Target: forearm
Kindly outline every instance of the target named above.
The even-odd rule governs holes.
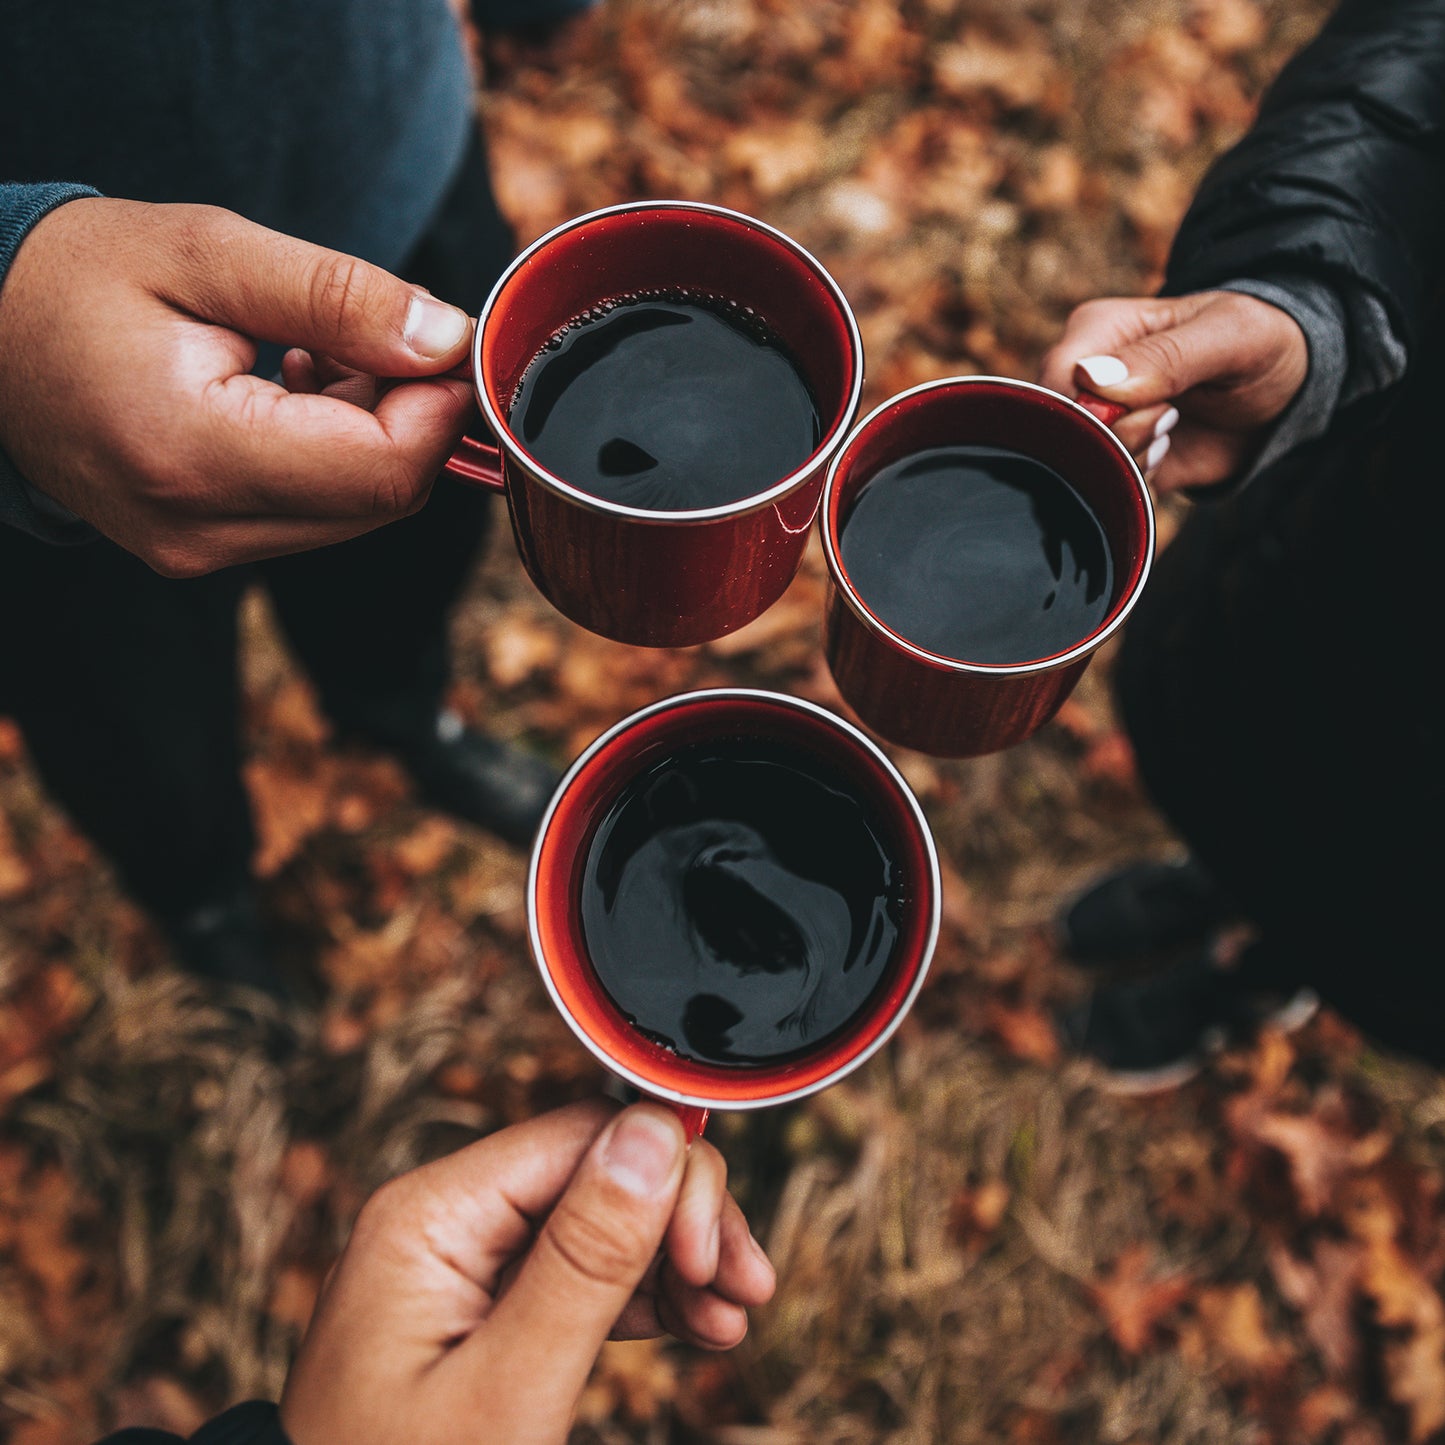
[[[1308,277],[1280,275],[1265,279],[1235,278],[1219,288],[1257,297],[1288,313],[1303,330],[1309,352],[1309,370],[1303,387],[1276,423],[1246,473],[1235,480],[1242,486],[1297,448],[1324,435],[1339,410],[1357,400],[1388,388],[1405,374],[1406,352],[1377,297],[1361,289],[1343,297],[1326,284]]]

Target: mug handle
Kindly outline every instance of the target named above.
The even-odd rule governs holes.
[[[689,1142],[703,1135],[710,1113],[709,1108],[674,1103],[671,1106],[682,1124]]]
[[[1097,417],[1105,424],[1110,425],[1128,412],[1129,408],[1121,403],[1106,399],[1084,389],[1076,398],[1077,403]]]
[[[505,481],[502,468],[500,450],[495,444],[483,442],[465,435],[457,449],[444,465],[443,472],[465,482],[497,491],[505,491]]]
[[[710,1110],[707,1106],[692,1105],[658,1098],[614,1075],[606,1092],[614,1099],[623,1104],[642,1101],[651,1102],[672,1110],[683,1126],[688,1142],[702,1136],[710,1115]]]

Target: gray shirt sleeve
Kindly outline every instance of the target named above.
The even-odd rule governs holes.
[[[1302,327],[1309,351],[1309,368],[1304,385],[1277,422],[1249,470],[1234,481],[1233,488],[1242,487],[1294,449],[1323,435],[1342,406],[1386,388],[1404,376],[1408,354],[1378,298],[1364,289],[1348,295],[1323,282],[1303,275],[1276,275],[1267,280],[1244,278],[1227,281],[1219,288],[1250,295],[1282,309]]]
[[[59,544],[72,544],[93,539],[98,534],[86,523],[25,480],[0,447],[0,525],[12,525],[43,540]],[[77,184],[55,183],[27,185],[0,184],[0,287],[23,240],[40,220],[57,207],[73,199],[98,196],[94,189]]]

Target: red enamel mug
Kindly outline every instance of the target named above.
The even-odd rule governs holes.
[[[601,735],[578,757],[560,783],[541,824],[531,858],[526,892],[532,954],[554,1003],[579,1040],[611,1073],[646,1096],[674,1105],[693,1134],[701,1131],[710,1109],[749,1110],[805,1097],[841,1079],[881,1049],[905,1017],[922,985],[937,941],[940,913],[940,876],[935,843],[916,797],[880,749],[851,723],[811,703],[763,690],[710,689],[673,696],[635,712]],[[898,934],[884,972],[861,1008],[841,1028],[796,1056],[764,1063],[716,1063],[684,1057],[638,1029],[607,994],[588,956],[581,899],[589,849],[598,828],[628,785],[679,749],[699,742],[737,738],[786,744],[826,763],[866,808],[899,882]]]
[[[1077,402],[1036,384],[999,377],[969,376],[926,382],[887,400],[859,423],[830,464],[819,521],[830,580],[825,619],[825,652],[838,689],[863,723],[882,739],[935,756],[968,757],[995,752],[1025,740],[1055,715],[1100,647],[1118,632],[1142,593],[1151,568],[1155,544],[1155,517],[1148,488],[1132,456],[1105,423],[1123,409],[1090,395]],[[929,651],[888,626],[870,608],[843,563],[840,536],[860,492],[882,469],[924,450],[959,445],[1002,448],[1042,462],[1064,479],[1094,512],[1111,555],[1113,585],[1106,613],[1088,634],[1062,652],[1008,663],[980,663]],[[899,568],[911,565],[907,553],[896,558]]]
[[[643,646],[685,646],[717,638],[746,624],[777,600],[797,572],[816,515],[827,465],[856,417],[863,379],[862,347],[855,318],[839,286],[812,256],[782,232],[741,213],[698,202],[656,201],[614,205],[568,221],[524,249],[499,280],[477,320],[471,375],[480,408],[498,446],[467,440],[446,467],[455,476],[505,492],[520,559],[539,590],[562,614],[606,638]],[[577,318],[618,298],[673,290],[704,295],[751,310],[794,358],[817,403],[822,440],[800,468],[759,492],[725,505],[686,511],[646,511],[592,495],[550,472],[531,456],[506,419],[523,373],[553,337]]]

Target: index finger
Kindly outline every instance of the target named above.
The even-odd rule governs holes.
[[[1071,397],[1075,392],[1074,369],[1078,359],[1095,355],[1107,355],[1177,321],[1180,305],[1175,298],[1109,297],[1084,303],[1071,312],[1059,339],[1043,358],[1039,373],[1040,384]]]
[[[212,491],[195,501],[195,510],[237,516],[290,516],[374,522],[404,515],[432,483],[460,439],[470,408],[470,389],[462,382],[438,378],[397,383],[371,411],[334,396],[291,392],[263,378],[244,373],[210,383],[203,395],[191,456],[176,461],[190,474],[212,478]]]

